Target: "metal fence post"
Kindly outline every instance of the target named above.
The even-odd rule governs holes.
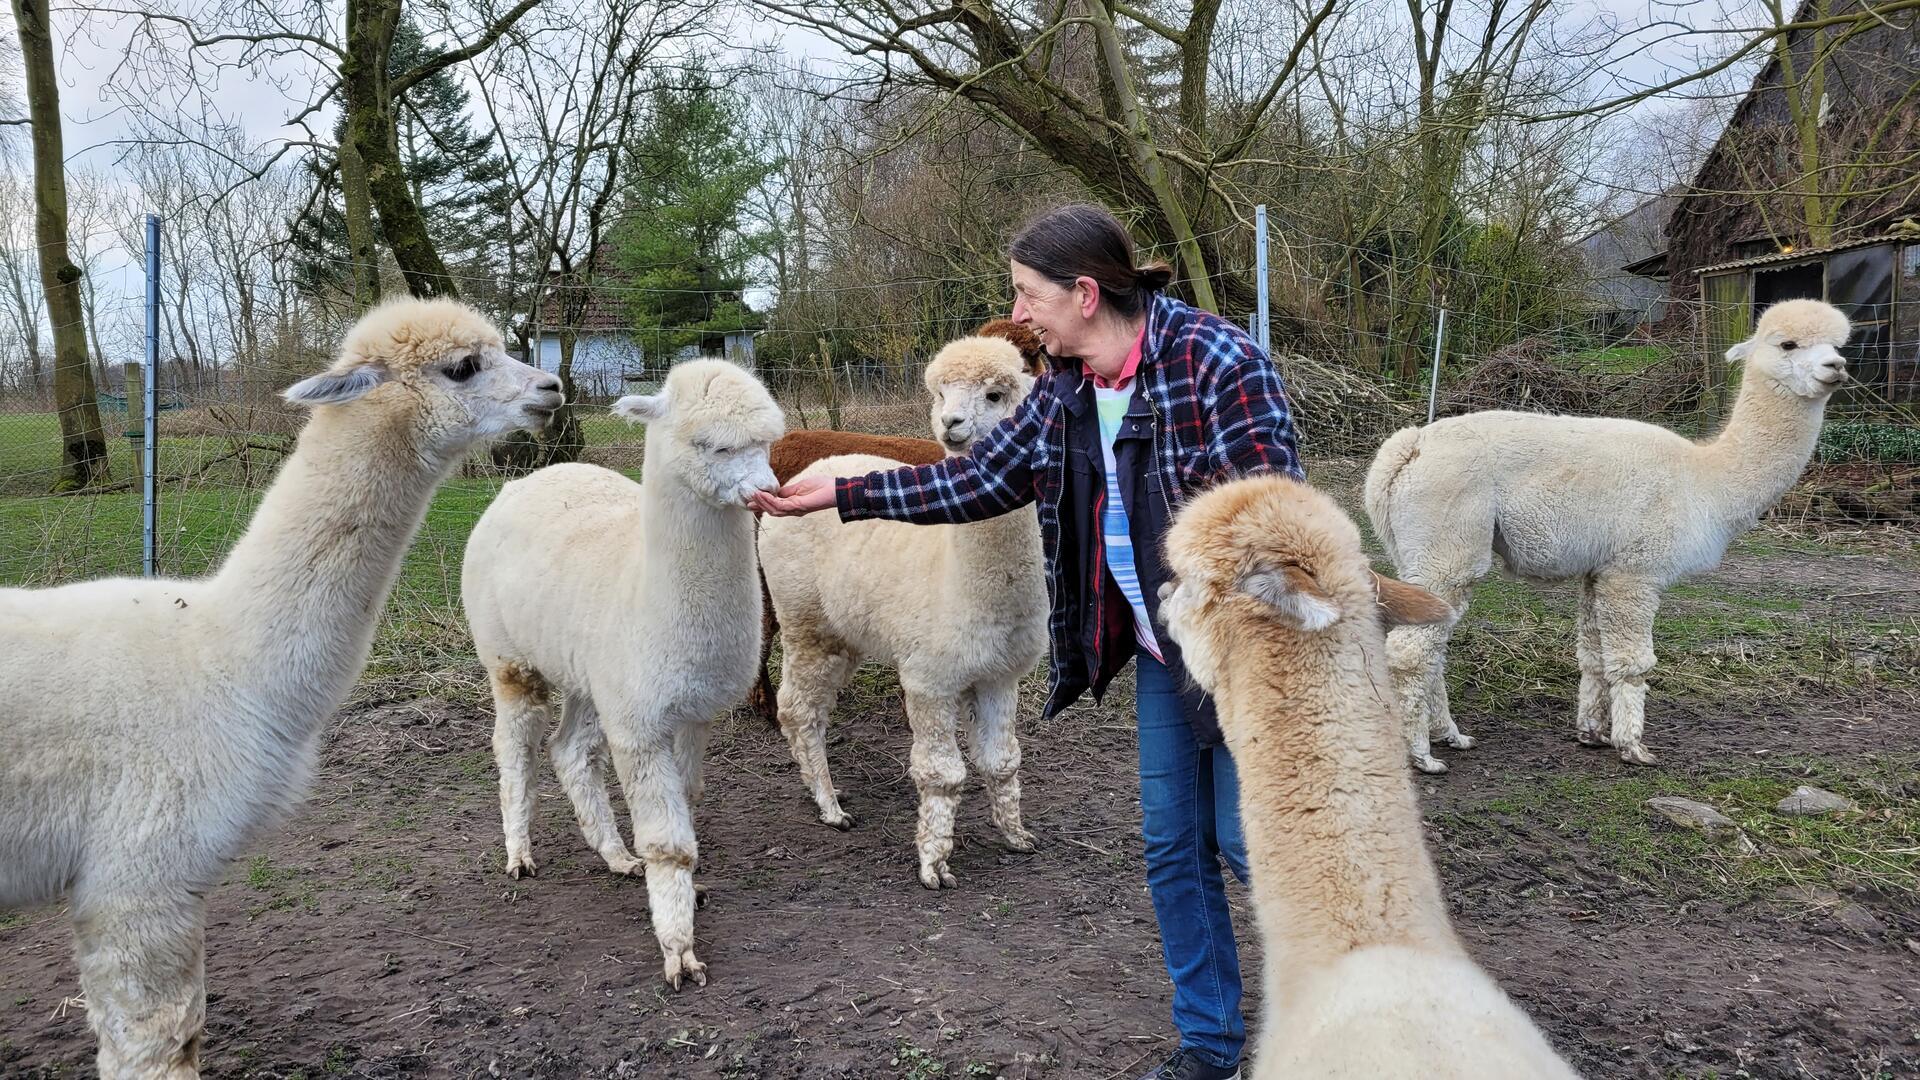
[[[1427,423],[1434,423],[1437,407],[1437,396],[1447,314],[1447,309],[1443,306],[1439,311],[1433,357]]]
[[[1266,204],[1258,204],[1256,208],[1255,224],[1256,238],[1256,292],[1257,298],[1256,339],[1263,353],[1271,354],[1269,292],[1267,209]]]
[[[142,467],[143,519],[142,575],[149,578],[157,576],[157,374],[159,355],[160,218],[154,214],[147,214],[146,221],[145,367],[143,385],[144,445]]]

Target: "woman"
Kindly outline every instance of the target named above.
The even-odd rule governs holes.
[[[1049,718],[1091,688],[1097,699],[1130,657],[1137,663],[1139,768],[1148,879],[1172,984],[1179,1049],[1142,1080],[1223,1080],[1237,1076],[1244,1039],[1240,974],[1220,864],[1223,858],[1243,881],[1248,876],[1239,821],[1237,777],[1210,703],[1187,678],[1178,649],[1157,620],[1164,536],[1182,499],[1224,479],[1267,472],[1301,477],[1287,398],[1271,361],[1234,324],[1164,295],[1171,273],[1163,264],[1137,266],[1133,241],[1112,214],[1095,205],[1070,205],[1041,215],[1022,228],[1010,248],[1015,320],[1038,332],[1052,365],[1016,413],[963,457],[853,477],[801,479],[756,500],[757,508],[772,514],[801,514],[836,506],[844,521],[884,518],[920,523],[974,522],[1037,501],[1051,592]]]

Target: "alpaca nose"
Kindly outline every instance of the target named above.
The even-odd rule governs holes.
[[[943,417],[942,421],[944,430],[948,432],[952,432],[964,422],[964,417],[957,415],[950,414]]]
[[[536,388],[544,391],[557,393],[562,390],[562,383],[556,375],[542,372],[536,382]]]

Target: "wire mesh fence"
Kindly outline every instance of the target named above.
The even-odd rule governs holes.
[[[245,527],[262,493],[293,446],[304,414],[282,403],[277,391],[322,364],[340,320],[312,319],[287,332],[270,361],[190,364],[169,357],[158,369],[156,564],[163,575],[193,575],[213,570]],[[1631,417],[1701,436],[1724,421],[1739,378],[1698,328],[1714,325],[1698,302],[1672,335],[1645,329],[1606,338],[1573,318],[1554,326],[1505,326],[1505,344],[1484,356],[1463,355],[1443,342],[1435,409],[1441,417],[1494,408]],[[96,403],[106,443],[106,472],[87,488],[58,494],[64,442],[52,386],[29,379],[0,387],[0,584],[34,586],[141,571],[142,530],[139,368],[100,372]],[[790,428],[828,427],[900,435],[928,435],[927,401],[919,380],[932,344],[975,328],[949,316],[917,320],[868,306],[847,324],[775,331],[812,338],[813,347],[768,351],[757,371],[786,409]],[[479,679],[459,612],[458,574],[465,537],[512,469],[491,454],[473,455],[438,495],[393,593],[362,694],[433,692],[444,681],[473,690]],[[1920,522],[1920,434],[1910,393],[1886,375],[1837,399],[1808,475],[1774,514],[1804,524],[1853,528]],[[1393,430],[1426,420],[1429,372],[1410,379],[1388,376],[1328,342],[1352,341],[1359,331],[1344,322],[1296,317],[1322,344],[1307,349],[1279,340],[1274,353],[1293,398],[1304,452],[1310,460],[1362,463]],[[598,368],[607,379],[580,381],[578,459],[639,475],[645,432],[606,411],[614,394],[644,390],[661,374],[657,362],[624,372],[617,357]],[[1371,336],[1369,356],[1401,348],[1432,355],[1438,308],[1427,322]],[[1881,371],[1911,374],[1920,363],[1920,341],[1884,335]],[[603,326],[548,327],[541,334],[571,330],[577,340],[604,334]],[[862,351],[830,343],[892,342]]]

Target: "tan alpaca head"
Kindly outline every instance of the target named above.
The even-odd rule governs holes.
[[[1309,486],[1281,477],[1258,477],[1228,483],[1191,501],[1178,515],[1166,541],[1172,580],[1161,592],[1161,612],[1197,683],[1215,693],[1237,648],[1270,648],[1291,635],[1336,635],[1358,646],[1378,646],[1387,626],[1445,622],[1452,614],[1446,603],[1424,590],[1374,573],[1369,566],[1355,525],[1327,496]]]
[[[703,500],[717,507],[738,508],[756,491],[777,489],[779,485],[768,463],[768,449],[784,432],[784,414],[765,387],[746,370],[725,360],[707,359],[684,362],[670,369],[661,392],[653,395],[631,395],[615,401],[612,412],[648,426],[646,476],[651,481],[662,469]]]
[[[1002,337],[969,336],[948,343],[936,355],[925,371],[925,382],[932,401],[930,419],[935,436],[951,455],[963,454],[1001,422],[1011,416],[1032,387],[1034,381],[1017,346]]]
[[[325,372],[292,385],[282,394],[291,404],[343,408],[404,421],[410,438],[424,451],[439,456],[462,453],[471,445],[518,429],[537,430],[545,426],[563,403],[559,378],[506,356],[500,332],[480,313],[457,301],[398,299],[369,310],[345,335],[338,358]]]
[[[1747,374],[1762,374],[1803,399],[1823,401],[1847,380],[1845,360],[1838,351],[1851,334],[1849,319],[1835,307],[1817,300],[1796,299],[1778,302],[1764,310],[1751,337],[1731,347],[1726,354],[1729,361],[1745,363]]]

